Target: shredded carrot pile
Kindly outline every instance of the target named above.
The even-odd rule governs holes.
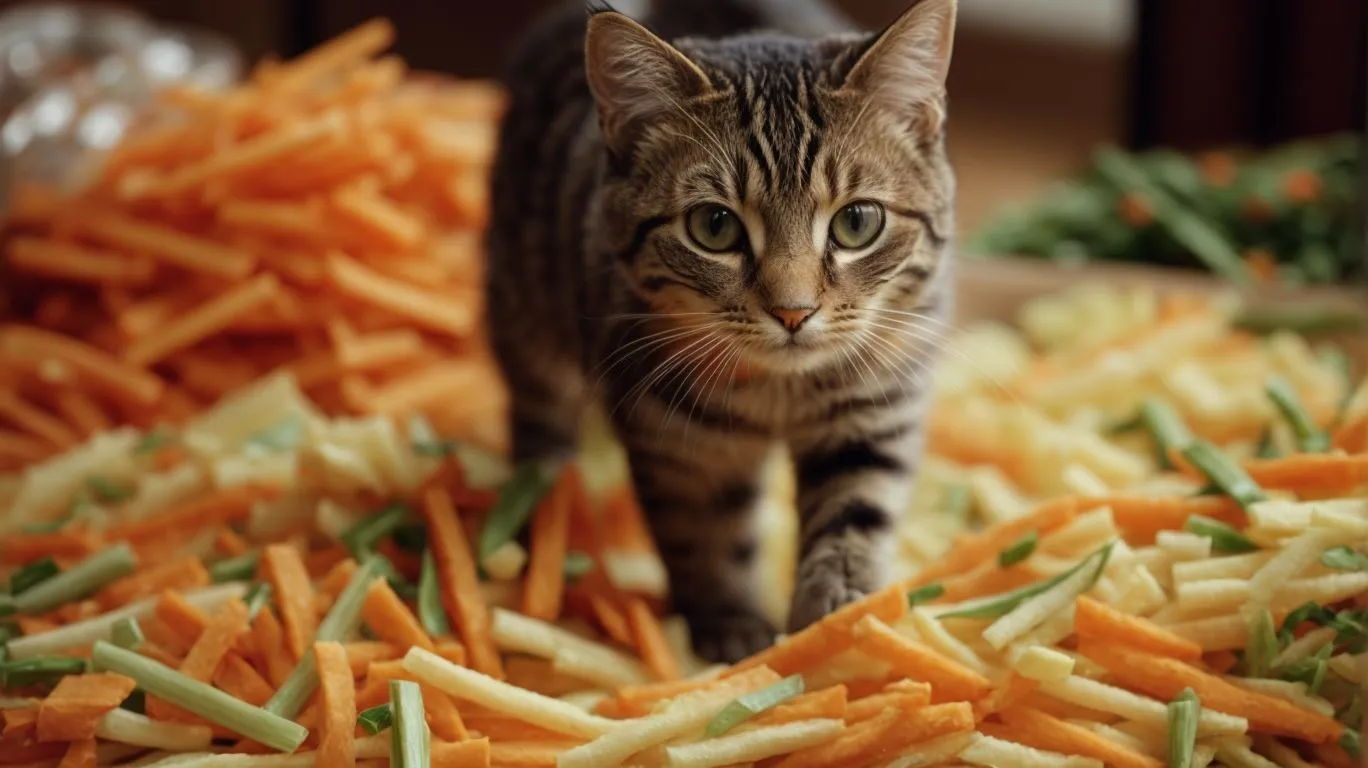
[[[289,370],[313,399],[333,414],[424,413],[446,431],[475,435],[494,447],[502,445],[501,393],[480,334],[480,239],[487,208],[486,181],[504,94],[486,82],[412,79],[399,58],[382,55],[394,36],[388,22],[374,20],[288,64],[262,64],[242,86],[218,94],[177,88],[164,93],[142,126],[108,156],[93,182],[73,197],[59,197],[43,189],[20,189],[0,249],[0,426],[0,472],[47,458],[112,425],[178,422],[267,372]]]

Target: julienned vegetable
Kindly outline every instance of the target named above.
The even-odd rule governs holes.
[[[350,529],[342,534],[341,540],[358,560],[362,559],[374,550],[379,541],[391,536],[405,520],[412,515],[412,511],[406,504],[392,503],[380,511],[363,519]]]
[[[136,652],[146,639],[140,624],[136,618],[127,618],[116,623],[111,630],[111,642],[121,648]]]
[[[715,738],[724,734],[753,717],[794,698],[804,692],[804,682],[801,675],[792,675],[764,689],[743,695],[727,705],[709,722],[705,730],[705,737]]]
[[[1188,447],[1193,438],[1181,419],[1166,402],[1153,398],[1148,398],[1142,403],[1140,413],[1141,421],[1148,431],[1155,443],[1156,458],[1159,468],[1167,470],[1174,468],[1173,459],[1175,452],[1180,453]]]
[[[358,725],[371,735],[376,735],[389,728],[393,725],[394,712],[392,704],[387,702],[358,713]]]
[[[134,679],[143,690],[170,703],[260,743],[286,753],[296,751],[308,736],[308,729],[277,715],[246,703],[214,687],[189,678],[161,664],[103,641],[94,644],[92,660],[96,668],[120,673]]]
[[[1201,709],[1200,701],[1191,689],[1186,689],[1176,699],[1168,704],[1168,768],[1191,768],[1194,764],[1195,747],[1198,730],[1198,720]]]
[[[393,768],[427,768],[430,764],[430,751],[428,726],[425,721],[425,711],[421,692],[418,684],[407,681],[391,681],[390,686],[391,704],[393,711],[392,743],[389,762]]]
[[[1091,587],[1101,575],[1115,546],[1115,542],[1109,542],[1069,569],[1049,579],[996,596],[968,602],[950,610],[939,614],[939,618],[958,618],[995,619],[1004,616],[1026,600],[1046,592],[1085,569],[1089,569],[1093,576],[1085,591]]]
[[[555,483],[557,472],[546,466],[536,462],[523,464],[517,468],[513,477],[501,487],[496,503],[490,512],[480,535],[478,548],[480,561],[487,558],[518,534],[526,524],[533,512]]]
[[[448,634],[450,627],[450,622],[441,601],[438,577],[435,563],[431,551],[424,551],[422,556],[416,601],[418,617],[425,631],[431,636],[438,637]]]
[[[40,614],[93,593],[107,584],[132,572],[137,564],[137,557],[127,543],[119,543],[92,556],[65,572],[51,577],[15,597],[13,601],[14,611],[23,614]]]
[[[1300,400],[1296,392],[1286,380],[1280,377],[1273,377],[1266,384],[1266,392],[1283,417],[1291,427],[1296,438],[1299,450],[1306,453],[1323,453],[1331,448],[1331,436],[1320,428]]]
[[[1213,485],[1245,507],[1266,499],[1266,494],[1241,466],[1213,445],[1202,441],[1194,441],[1182,450],[1183,457],[1206,477]]]
[[[1184,529],[1188,532],[1211,539],[1213,552],[1236,554],[1255,551],[1259,548],[1252,540],[1228,524],[1202,515],[1192,514],[1188,518]]]

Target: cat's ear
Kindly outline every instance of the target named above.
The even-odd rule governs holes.
[[[626,15],[611,11],[595,12],[589,19],[586,36],[586,71],[589,85],[596,102],[607,142],[612,146],[625,139],[645,121],[676,108],[681,102],[702,94],[711,88],[707,76],[680,51]]]
[[[945,84],[951,60],[957,5],[956,0],[919,0],[882,32],[863,45],[858,57],[846,76],[842,87],[862,93],[889,109],[903,113],[920,122],[924,121],[932,132],[938,132],[944,119]]]

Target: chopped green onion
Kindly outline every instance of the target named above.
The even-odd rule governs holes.
[[[385,703],[365,710],[358,714],[357,724],[371,735],[376,735],[393,726],[393,709],[390,703]]]
[[[1345,609],[1336,613],[1324,626],[1336,629],[1336,643],[1347,646],[1346,650],[1352,654],[1359,654],[1368,649],[1368,609]]]
[[[1202,441],[1193,441],[1182,452],[1185,458],[1214,484],[1244,507],[1266,499],[1266,495],[1263,491],[1241,467],[1212,444]]]
[[[395,531],[411,514],[411,510],[407,505],[395,502],[387,506],[380,511],[362,520],[341,535],[340,540],[358,559],[373,551],[379,541],[392,535]]]
[[[1115,423],[1105,428],[1105,433],[1109,436],[1118,436],[1130,433],[1140,429],[1144,426],[1144,421],[1143,414],[1139,413],[1126,419]]]
[[[958,518],[967,518],[972,508],[973,497],[971,488],[966,484],[950,484],[945,489],[942,502],[943,512]]]
[[[109,583],[133,571],[137,563],[136,556],[127,543],[120,543],[88,558],[69,570],[48,579],[15,598],[14,605],[18,613],[29,614],[45,613],[69,602],[83,598]]]
[[[907,596],[909,607],[914,607],[922,603],[937,599],[944,595],[945,589],[943,585],[939,582],[934,582],[909,591]]]
[[[195,680],[152,660],[104,641],[94,643],[92,659],[97,668],[119,673],[134,679],[144,691],[236,733],[285,753],[293,752],[308,738],[308,729],[285,718],[251,705],[209,685]]]
[[[212,579],[216,583],[235,581],[244,581],[252,578],[255,574],[260,556],[260,552],[249,552],[238,556],[219,561],[209,566],[208,570]]]
[[[939,618],[957,618],[996,619],[1010,612],[1027,599],[1048,591],[1086,568],[1093,568],[1091,578],[1083,591],[1091,589],[1103,573],[1115,546],[1115,542],[1109,542],[1069,569],[1047,580],[995,596],[972,601],[957,609],[945,613],[939,614]]]
[[[432,637],[440,637],[450,632],[450,625],[441,598],[436,567],[431,551],[425,551],[422,556],[417,599],[417,607],[418,617],[425,631]]]
[[[1323,684],[1328,670],[1328,661],[1334,650],[1334,643],[1327,643],[1313,656],[1293,662],[1280,669],[1280,676],[1285,680],[1304,683],[1307,687],[1307,692],[1312,695],[1316,695]]]
[[[80,492],[70,502],[65,514],[58,519],[46,522],[25,525],[20,529],[25,533],[35,534],[54,533],[60,531],[73,521],[86,517],[91,512],[92,502],[86,493]]]
[[[1338,570],[1355,571],[1363,571],[1368,570],[1368,554],[1363,553],[1346,546],[1340,546],[1325,550],[1320,559],[1321,564],[1326,567]]]
[[[359,625],[361,608],[367,592],[379,575],[377,561],[372,559],[361,564],[318,627],[314,642],[344,642]],[[311,649],[300,660],[290,675],[264,707],[267,712],[289,719],[296,718],[316,689],[319,681],[314,657]]]
[[[249,589],[244,598],[244,602],[247,608],[249,621],[254,620],[262,608],[270,602],[272,595],[272,586],[267,582],[258,582]]]
[[[393,531],[392,537],[399,549],[415,554],[421,554],[428,546],[426,526],[423,522],[403,523]]]
[[[1319,428],[1302,403],[1296,392],[1286,380],[1280,377],[1273,377],[1266,382],[1265,391],[1278,410],[1291,427],[1298,443],[1299,450],[1306,453],[1322,453],[1331,449],[1331,437],[1323,430]]]
[[[116,503],[124,501],[132,497],[135,493],[135,489],[127,486],[121,485],[101,476],[89,476],[86,481],[88,487],[96,500],[102,503]]]
[[[597,565],[593,557],[587,553],[576,551],[571,551],[566,553],[563,564],[563,571],[566,578],[571,581],[578,580],[594,570]]]
[[[14,572],[10,577],[9,588],[11,595],[19,595],[49,579],[59,574],[61,570],[53,558],[47,557],[31,563]]]
[[[1351,727],[1346,729],[1339,742],[1340,746],[1355,760],[1362,758],[1361,737],[1360,731],[1355,728]]]
[[[128,650],[136,650],[143,644],[145,637],[137,618],[130,617],[116,621],[111,630],[111,640],[115,645]]]
[[[412,449],[417,455],[426,457],[443,458],[449,457],[455,454],[459,446],[456,441],[439,439],[427,440],[415,440],[411,442]]]
[[[514,539],[528,521],[537,506],[550,490],[557,478],[557,474],[541,463],[526,463],[517,468],[513,478],[501,487],[495,504],[488,516],[480,535],[479,546],[479,558],[482,562],[505,544]]]
[[[136,689],[121,703],[119,708],[139,714],[146,714],[146,693],[140,689]]]
[[[1193,514],[1189,516],[1185,526],[1185,531],[1212,539],[1212,550],[1224,553],[1245,553],[1257,550],[1257,545],[1245,535],[1226,523],[1206,516]]]
[[[998,555],[998,563],[1001,568],[1008,568],[1021,562],[1028,558],[1036,549],[1039,537],[1037,531],[1031,531],[1020,539],[1003,550]]]
[[[1266,429],[1262,434],[1255,450],[1255,457],[1261,459],[1268,459],[1279,458],[1281,454],[1274,438],[1274,433],[1272,429]]]
[[[1266,678],[1271,671],[1273,661],[1281,649],[1281,644],[1275,630],[1271,613],[1266,607],[1256,615],[1250,626],[1246,650],[1243,657],[1246,677]]]
[[[393,768],[427,768],[430,764],[430,736],[426,722],[421,690],[416,682],[395,680],[390,682],[391,703],[393,710],[393,726],[391,730],[391,748],[390,763]]]
[[[13,689],[37,685],[44,685],[54,682],[64,676],[84,674],[89,668],[85,660],[66,657],[46,657],[0,662],[0,688]]]
[[[1171,407],[1162,401],[1150,398],[1141,404],[1140,417],[1155,443],[1156,460],[1159,467],[1165,470],[1174,470],[1172,456],[1174,451],[1184,451],[1192,441],[1193,437],[1181,419]]]
[[[133,448],[134,454],[142,454],[151,453],[176,440],[175,434],[161,426],[145,434]]]
[[[251,436],[244,442],[244,447],[259,447],[272,452],[286,452],[294,450],[304,441],[304,420],[296,413],[277,424],[262,430]]]
[[[1348,355],[1344,350],[1333,346],[1325,346],[1317,350],[1318,360],[1326,367],[1334,371],[1344,387],[1344,393],[1336,407],[1334,423],[1339,424],[1346,415],[1347,410],[1353,399],[1357,383],[1353,376],[1352,365]]]
[[[1361,314],[1344,310],[1327,309],[1308,305],[1246,310],[1234,318],[1234,325],[1243,330],[1264,334],[1288,331],[1303,335],[1307,335],[1358,330],[1364,327],[1365,321]]]
[[[1200,711],[1200,703],[1195,694],[1188,688],[1167,706],[1168,732],[1168,768],[1192,768],[1194,761],[1198,722]]]
[[[804,681],[802,675],[793,675],[762,689],[741,696],[728,704],[714,716],[705,729],[705,737],[710,738],[719,737],[746,721],[804,693]]]

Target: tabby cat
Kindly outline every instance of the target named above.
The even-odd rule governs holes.
[[[878,35],[856,33],[817,0],[658,0],[639,20],[605,7],[556,12],[529,34],[516,53],[507,83],[513,95],[496,160],[487,288],[488,328],[513,399],[511,429],[516,460],[559,461],[574,452],[584,405],[599,398],[629,454],[632,477],[671,579],[673,606],[689,620],[697,653],[713,661],[737,660],[773,642],[776,630],[759,612],[754,585],[758,535],[752,515],[760,464],[777,439],[790,448],[798,472],[802,542],[788,629],[793,632],[881,586],[920,455],[927,380],[949,305],[954,180],[944,152],[945,86],[956,12],[955,0],[921,0]]]

